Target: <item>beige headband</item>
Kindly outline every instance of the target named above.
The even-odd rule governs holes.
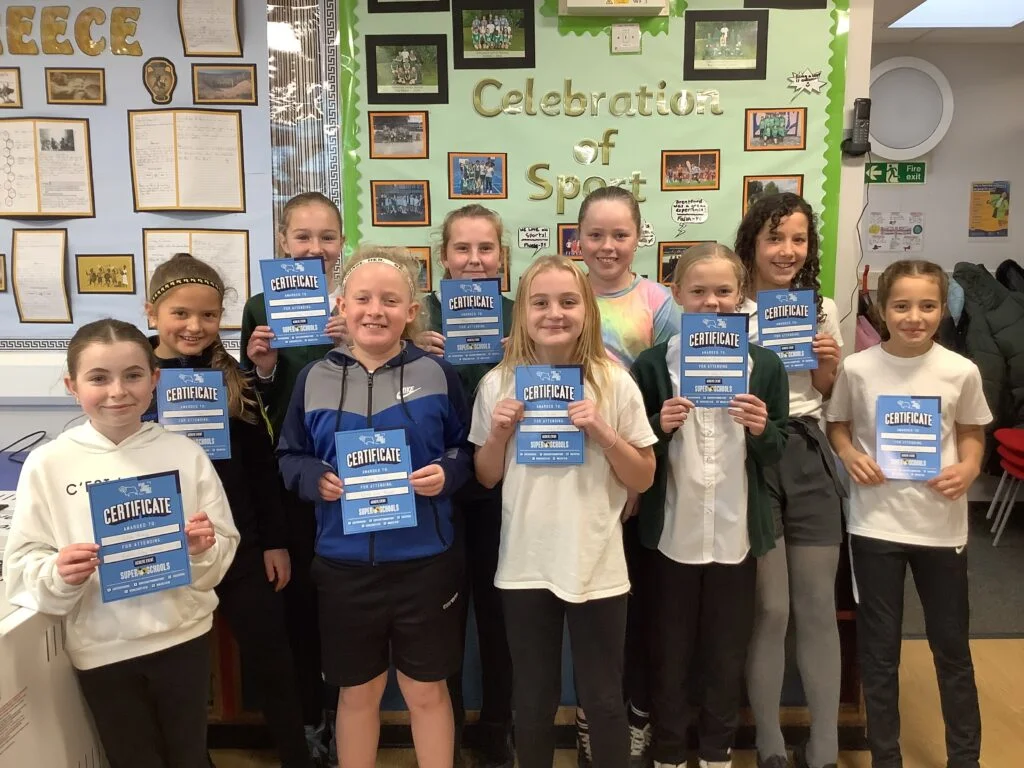
[[[158,298],[173,288],[188,284],[198,284],[210,287],[217,291],[219,295],[224,295],[220,286],[209,280],[197,277],[186,277],[173,280],[163,285],[154,291],[150,297],[150,303],[155,303]]]
[[[390,259],[383,257],[370,257],[357,262],[350,267],[342,280],[341,287],[343,293],[347,282],[352,273],[361,266],[369,264],[381,264],[389,266],[397,270],[402,273],[409,285],[413,296],[417,293],[414,282],[407,269],[398,263]]]

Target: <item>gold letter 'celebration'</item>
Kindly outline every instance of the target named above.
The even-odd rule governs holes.
[[[40,44],[33,38],[37,7],[28,5],[12,5],[5,8],[5,20],[7,53],[11,55],[39,55]],[[63,5],[42,6],[39,16],[39,38],[43,55],[72,55],[75,49],[67,36],[71,6]],[[118,7],[111,8],[109,25],[110,51],[116,55],[143,56],[142,45],[136,39],[141,9],[137,7]],[[107,49],[107,37],[93,29],[107,23],[107,13],[99,7],[86,7],[75,15],[73,26],[75,43],[81,52],[95,57]],[[0,41],[0,54],[4,53],[4,46]]]

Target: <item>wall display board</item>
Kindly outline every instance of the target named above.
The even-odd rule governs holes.
[[[741,215],[756,197],[778,191],[800,191],[815,209],[822,238],[822,289],[831,296],[834,279],[848,16],[848,1],[754,4],[669,0],[667,16],[648,17],[559,15],[557,0],[458,0],[402,17],[363,0],[338,0],[341,78],[344,217],[348,242],[427,247],[438,243],[437,229],[447,213],[473,200],[493,209],[502,216],[511,248],[510,290],[536,253],[578,254],[574,225],[580,202],[594,188],[614,184],[630,190],[640,204],[645,227],[633,270],[654,279],[666,279],[666,269],[690,243],[712,240],[732,245]],[[639,27],[641,40],[628,57],[616,55],[612,27],[625,22]],[[447,47],[453,52],[446,60],[435,54]],[[394,203],[379,193],[392,190]],[[434,289],[442,271],[434,268]]]

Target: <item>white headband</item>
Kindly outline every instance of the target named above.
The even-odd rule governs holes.
[[[413,296],[415,296],[416,291],[414,282],[407,269],[398,263],[388,258],[382,257],[370,257],[361,260],[352,265],[346,273],[342,281],[341,288],[343,293],[349,278],[354,271],[360,267],[367,264],[381,264],[389,266],[401,272],[410,286]]]

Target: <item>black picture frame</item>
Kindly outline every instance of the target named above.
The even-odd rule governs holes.
[[[534,3],[530,0],[452,0],[452,30],[453,65],[456,70],[493,69],[534,69],[536,60]],[[521,22],[523,49],[520,54],[517,44],[517,28],[513,25],[511,47],[508,52],[497,49],[489,50],[484,48],[467,51],[465,19],[467,14],[489,11],[521,11],[523,15]]]
[[[367,9],[369,13],[412,13],[447,12],[451,6],[449,0],[368,0]]]
[[[404,35],[367,35],[364,39],[365,61],[364,60],[367,88],[367,102],[371,104],[448,104],[447,36],[442,34]],[[436,90],[430,90],[430,85],[379,83],[378,63],[378,54],[382,48],[404,48],[431,47],[435,48]],[[390,89],[382,92],[381,87]]]
[[[683,73],[684,81],[722,81],[745,80],[753,81],[766,79],[769,15],[769,10],[740,10],[686,11],[684,15],[684,50]],[[720,23],[723,22],[753,22],[757,25],[755,41],[756,46],[752,67],[720,67],[704,65],[697,66],[697,25],[701,23]],[[714,59],[703,56],[704,47],[702,44],[702,63]]]
[[[744,0],[744,8],[749,9],[772,9],[795,10],[822,10],[828,8],[828,0]]]

